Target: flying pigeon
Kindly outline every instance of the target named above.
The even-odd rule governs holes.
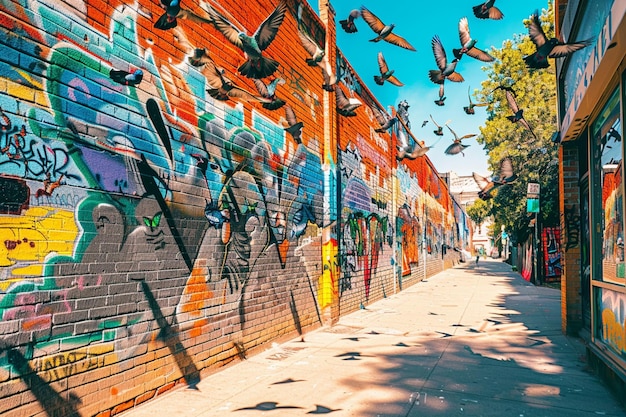
[[[353,9],[345,20],[340,20],[339,22],[341,26],[346,33],[354,33],[358,31],[358,30],[354,22],[354,20],[358,18],[361,14],[359,10],[357,9]]]
[[[301,137],[303,125],[303,122],[297,120],[295,113],[292,107],[286,104],[285,109],[285,116],[288,126],[284,130],[289,133],[292,137],[297,143],[301,143]]]
[[[310,57],[305,60],[309,66],[319,66],[322,71],[324,79],[323,89],[327,91],[333,92],[337,79],[333,72],[332,67],[329,62],[324,50],[320,48],[314,40],[306,34],[300,31],[298,33],[302,44]]]
[[[529,68],[536,69],[548,68],[549,64],[548,57],[553,58],[563,57],[590,45],[592,43],[590,39],[571,43],[564,43],[555,38],[547,38],[542,28],[537,10],[531,16],[528,26],[530,38],[536,46],[536,52],[524,58],[525,63]]]
[[[199,67],[207,63],[212,61],[209,57],[205,48],[195,48],[192,56],[188,57],[189,64],[195,67]]]
[[[430,117],[430,118],[437,128],[433,131],[434,134],[438,136],[443,136],[443,130],[442,126],[438,125],[433,118],[431,114]],[[422,127],[426,124],[424,123],[423,122]],[[445,124],[449,123],[449,121]]]
[[[487,200],[493,197],[492,193],[497,187],[512,183],[517,179],[517,175],[514,174],[512,164],[510,158],[506,157],[501,160],[498,175],[493,177],[492,179],[482,176],[474,172],[472,174],[474,179],[480,190],[478,194],[480,199]]]
[[[348,98],[340,87],[336,85],[335,88],[336,104],[337,110],[341,116],[349,117],[356,116],[355,110],[362,105],[361,101],[355,98]]]
[[[180,7],[180,0],[161,0],[161,6],[166,9],[166,12],[161,15],[154,24],[154,28],[162,30],[168,30],[178,26],[178,19],[184,19],[198,23],[202,23],[213,24],[213,20],[204,18],[190,11]]]
[[[424,120],[422,123],[421,127],[423,128],[428,122],[428,120]]]
[[[281,1],[274,10],[260,25],[252,36],[247,35],[244,30],[238,28],[230,22],[223,16],[212,10],[210,12],[215,27],[234,45],[242,50],[245,54],[247,59],[237,70],[246,77],[259,79],[267,77],[271,75],[277,70],[279,63],[275,60],[271,58],[263,56],[262,52],[269,46],[276,36],[285,16],[287,10],[287,6],[285,2]]]
[[[444,153],[450,155],[454,155],[460,153],[464,156],[463,150],[471,145],[466,145],[462,143],[462,139],[470,138],[478,135],[475,134],[467,134],[461,137],[459,137],[446,123],[446,125],[454,137],[453,143],[447,147]]]
[[[372,42],[376,42],[383,40],[395,45],[412,51],[416,50],[408,41],[392,32],[395,27],[395,24],[386,25],[375,15],[365,7],[361,5],[361,16],[377,35],[375,38],[370,40]]]
[[[470,87],[468,85],[468,92],[469,104],[468,106],[464,106],[463,109],[467,115],[474,115],[475,113],[474,107],[482,107],[487,105],[487,103],[473,103],[471,97],[470,91]]]
[[[382,53],[383,52],[378,52],[378,61],[380,76],[375,74],[374,79],[377,85],[383,85],[385,81],[387,81],[392,84],[399,87],[405,85],[397,79],[393,74],[395,70],[390,70]]]
[[[386,131],[395,125],[398,121],[398,117],[390,117],[387,113],[380,109],[375,104],[371,104],[370,107],[375,117],[380,125],[380,128],[375,129],[376,132],[381,133]]]
[[[479,5],[473,7],[473,11],[475,16],[480,19],[486,19],[499,20],[503,18],[504,16],[500,10],[494,6],[495,0],[488,0],[483,3]]]
[[[429,71],[429,77],[432,82],[438,84],[442,84],[446,78],[454,82],[463,82],[464,78],[459,73],[455,72],[456,66],[459,60],[457,57],[452,62],[448,64],[446,54],[440,39],[436,34],[431,42],[435,60],[439,69]]]
[[[322,85],[323,89],[330,92],[334,92],[337,81],[337,77],[332,71],[332,67],[327,58],[324,58],[320,66],[323,74],[324,82]]]
[[[403,128],[399,128],[396,133],[397,140],[396,145],[397,154],[396,155],[396,159],[401,160],[406,158],[409,159],[415,159],[418,157],[425,155],[428,150],[421,147],[415,143],[409,143],[408,137],[406,132]]]
[[[266,98],[255,95],[248,91],[242,88],[237,86],[229,79],[224,74],[224,70],[216,66],[213,61],[208,61],[203,68],[202,73],[205,77],[208,85],[207,92],[210,96],[217,100],[223,101],[227,101],[231,98],[237,98],[243,101],[255,101],[263,103],[271,103],[271,100]]]
[[[461,49],[453,49],[453,53],[456,59],[461,59],[462,55],[465,54],[471,57],[484,62],[491,62],[495,60],[495,58],[484,51],[474,47],[477,41],[471,38],[470,34],[468,21],[466,17],[464,17],[459,20],[458,28],[461,45]]]
[[[499,87],[497,88],[505,90],[505,94],[508,105],[513,114],[514,115],[508,116],[507,115],[507,119],[513,123],[519,123],[530,132],[536,140],[537,138],[535,134],[523,115],[523,109],[520,109],[516,101],[514,92],[511,88],[507,87]]]
[[[284,101],[276,96],[276,90],[277,86],[285,84],[285,80],[279,77],[278,77],[273,80],[267,84],[261,80],[257,79],[253,79],[254,84],[261,97],[268,99],[271,102],[262,104],[263,107],[269,110],[275,110],[285,105],[285,101]]]
[[[306,58],[306,61],[309,66],[318,66],[322,60],[325,56],[325,50],[319,47],[317,43],[310,37],[306,34],[301,31],[297,31],[303,46],[310,56],[309,58]]]
[[[397,131],[397,142],[396,146],[397,150],[396,159],[400,160],[405,159],[415,159],[424,156],[428,151],[432,149],[441,138],[439,138],[436,142],[429,146],[426,146],[424,141],[419,141],[411,134],[414,140],[413,144],[408,142],[407,132],[403,129],[399,128]]]
[[[439,87],[439,99],[434,101],[435,104],[439,106],[444,106],[446,97],[444,95],[444,83],[441,83]]]
[[[140,69],[136,69],[131,72],[121,70],[111,69],[109,73],[110,78],[117,83],[124,85],[132,86],[136,86],[142,81],[143,77],[143,71]]]

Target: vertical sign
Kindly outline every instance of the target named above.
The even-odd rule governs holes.
[[[527,190],[527,213],[539,213],[539,202],[540,188],[540,184],[536,183],[528,183]]]

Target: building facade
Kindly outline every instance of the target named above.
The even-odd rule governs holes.
[[[0,363],[0,415],[111,416],[181,384],[193,386],[204,373],[267,347],[271,341],[294,337],[405,288],[454,264],[460,255],[451,249],[468,243],[464,213],[411,133],[402,126],[382,130],[376,114],[385,111],[335,45],[335,15],[329,3],[320,1],[319,16],[302,0],[216,1],[187,0],[165,9],[158,1],[88,0],[10,0],[0,2]],[[234,26],[251,36],[268,16],[278,32],[262,37],[260,55],[233,35]],[[324,60],[313,61],[310,45],[325,49]]]
[[[560,182],[561,199],[563,264],[562,295],[563,330],[569,333],[579,333],[587,342],[590,361],[624,396],[626,376],[626,290],[624,254],[624,147],[623,140],[626,97],[626,2],[615,0],[584,1],[576,0],[555,2],[557,35],[568,41],[590,39],[591,45],[557,62],[559,132],[553,139],[560,142],[561,177]]]
[[[453,172],[449,172],[443,175],[447,177],[451,196],[462,206],[464,211],[478,199],[478,194],[480,190],[473,176],[460,176]],[[467,245],[464,249],[476,254],[481,246],[486,254],[492,255],[494,252],[494,240],[490,235],[491,227],[493,223],[492,218],[488,216],[479,226],[469,219],[470,224],[468,228],[471,235],[471,245]]]

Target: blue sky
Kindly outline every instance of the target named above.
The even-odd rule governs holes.
[[[463,17],[467,17],[472,38],[478,40],[475,46],[488,52],[492,46],[499,49],[505,39],[512,39],[514,34],[528,34],[523,21],[537,9],[548,8],[548,0],[530,0],[524,1],[496,0],[495,4],[505,16],[502,20],[482,20],[475,17],[471,7],[480,4],[480,0],[450,0],[443,2],[417,2],[408,0],[360,2],[337,0],[330,3],[336,12],[337,27],[337,44],[350,63],[384,107],[395,106],[403,99],[410,103],[409,113],[413,134],[428,145],[433,143],[439,138],[433,134],[434,125],[429,117],[431,113],[436,122],[441,125],[450,120],[449,126],[460,136],[472,133],[480,134],[479,126],[483,126],[487,115],[484,107],[475,107],[475,115],[468,115],[462,110],[468,103],[468,86],[472,91],[478,89],[486,76],[481,68],[486,64],[465,55],[456,68],[466,80],[461,83],[445,82],[445,106],[438,106],[433,102],[438,98],[439,86],[428,80],[428,70],[437,68],[431,46],[431,40],[435,34],[441,38],[449,62],[453,59],[452,48],[459,48],[458,22]],[[439,172],[453,171],[460,175],[470,175],[474,171],[484,175],[490,174],[485,152],[474,138],[463,140],[470,146],[464,151],[465,155],[447,155],[443,152],[452,141],[452,134],[444,127],[445,136],[427,154]],[[395,23],[394,33],[405,38],[416,48],[416,53],[385,42],[369,42],[375,34],[361,17],[355,21],[359,32],[351,34],[344,33],[338,22],[346,18],[352,9],[358,9],[362,4],[387,24]],[[381,87],[374,83],[373,76],[378,74],[377,53],[382,52],[389,66],[404,86],[397,87],[387,83]],[[318,1],[308,0],[314,10],[318,12]],[[430,120],[425,127],[420,128],[423,120]]]

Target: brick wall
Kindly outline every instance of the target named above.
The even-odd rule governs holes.
[[[3,2],[0,8],[0,217],[0,325],[0,415],[114,415],[181,384],[194,385],[204,374],[261,349],[268,342],[296,336],[418,281],[451,265],[450,254],[442,255],[441,245],[460,246],[448,232],[455,221],[449,192],[426,157],[408,158],[396,156],[398,129],[379,133],[373,108],[380,106],[356,73],[345,72],[336,87],[364,104],[350,118],[336,113],[335,91],[326,91],[320,66],[308,66],[299,31],[327,48],[332,69],[350,67],[334,44],[334,13],[326,8],[318,18],[305,1],[286,0],[282,25],[262,56],[277,60],[279,69],[254,76],[265,84],[280,78],[275,94],[282,102],[261,98],[254,79],[243,75],[246,54],[225,36],[228,21],[251,32],[274,10],[282,14],[278,1],[230,2],[184,2],[184,18],[168,19],[157,1],[132,2],[87,0],[83,2]],[[287,109],[293,110],[299,129]]]
[[[580,250],[580,240],[575,238],[580,232],[580,203],[579,172],[579,158],[577,145],[566,142],[559,149],[560,168],[559,177],[559,191],[561,196],[560,203],[561,222],[562,238],[561,247],[563,251],[563,271],[561,279],[562,312],[562,330],[569,334],[576,334],[582,326],[582,316]]]

